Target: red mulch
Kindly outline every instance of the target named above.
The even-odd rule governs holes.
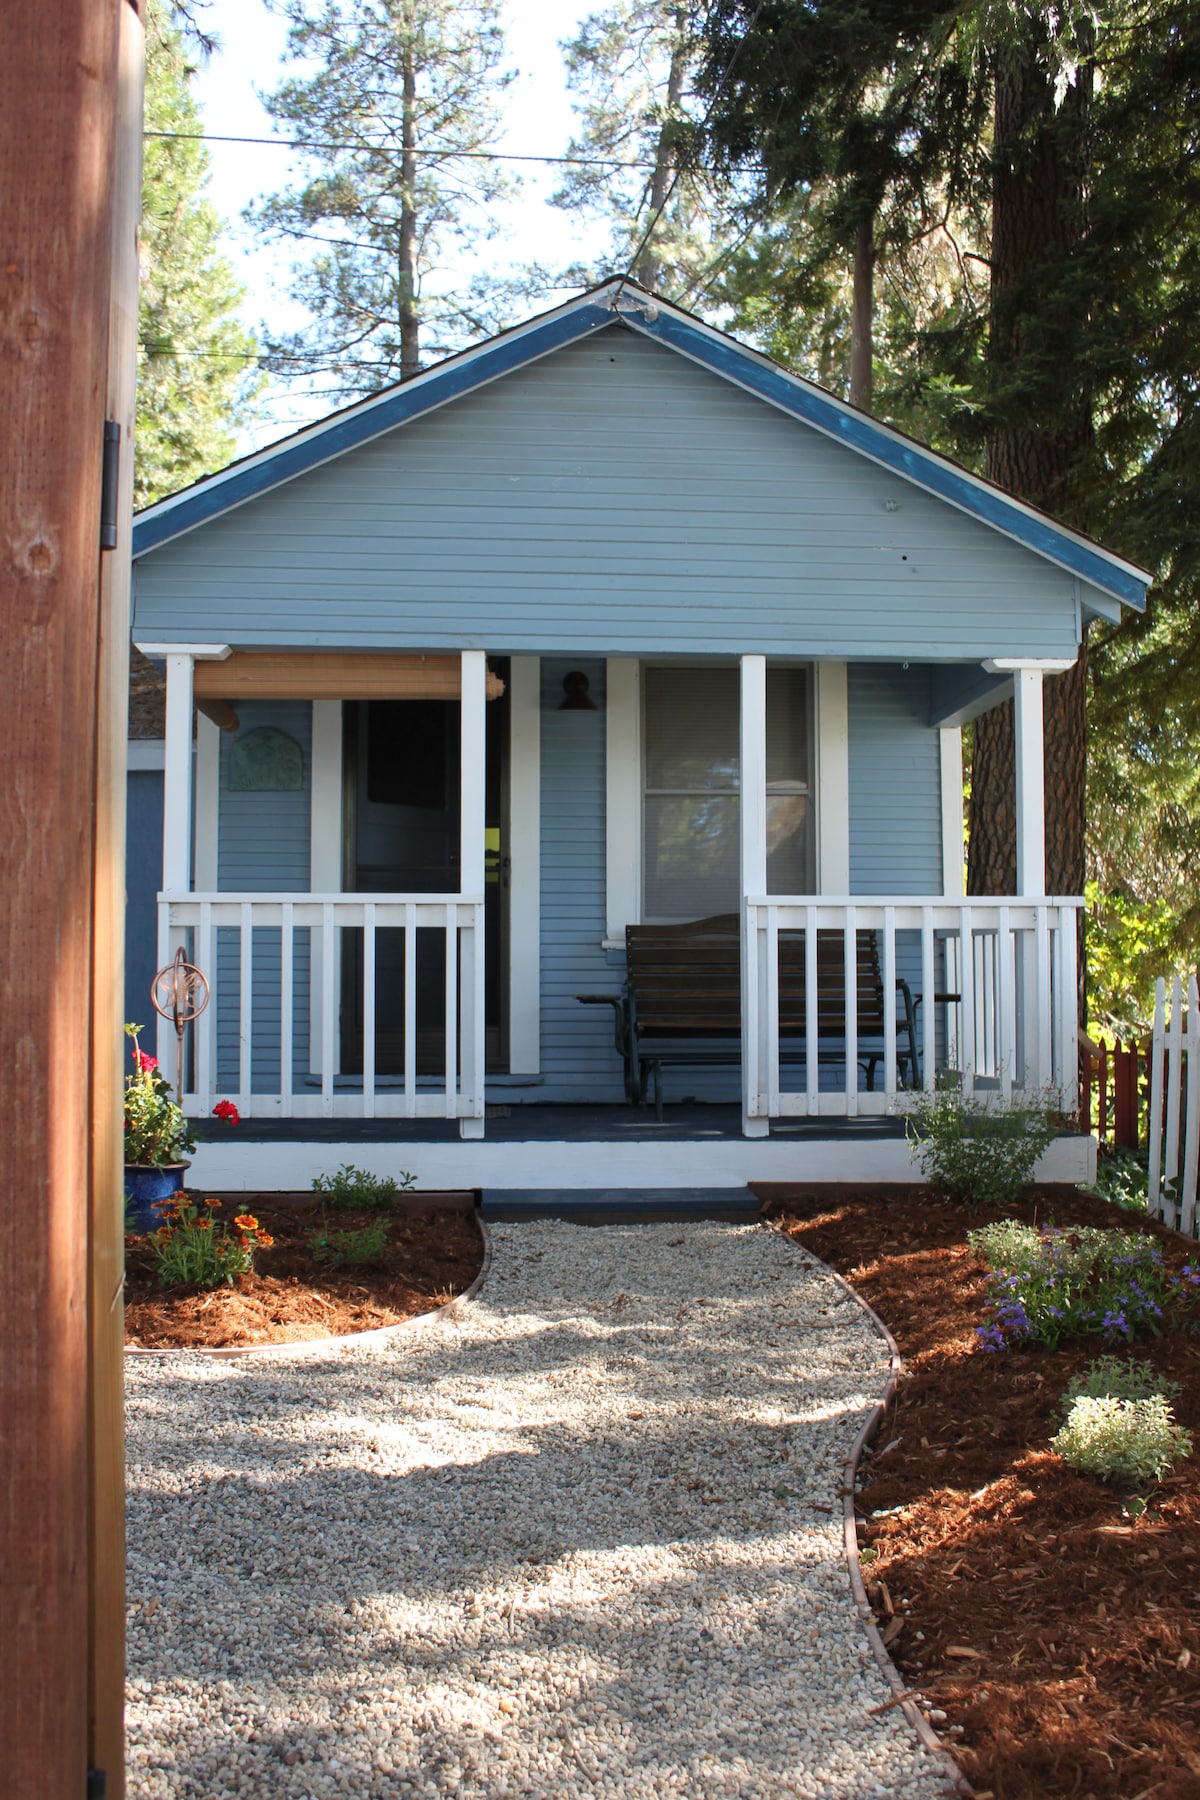
[[[876,1553],[862,1565],[882,1625],[893,1629],[890,1650],[908,1684],[947,1716],[935,1724],[977,1790],[1001,1800],[1196,1800],[1200,1795],[1200,1456],[1194,1455],[1151,1496],[1148,1512],[1133,1520],[1118,1493],[1067,1468],[1047,1449],[1068,1380],[1106,1347],[1096,1338],[1051,1354],[1028,1349],[992,1356],[975,1348],[974,1327],[981,1322],[985,1272],[966,1250],[966,1230],[1000,1216],[1146,1229],[1162,1238],[1169,1265],[1196,1259],[1196,1245],[1069,1188],[1048,1190],[1006,1209],[969,1209],[913,1188],[856,1192],[757,1186],[787,1230],[848,1279],[892,1329],[907,1371],[863,1469],[860,1536]],[[1175,1414],[1200,1444],[1200,1336],[1183,1328],[1135,1348],[1181,1385]]]
[[[360,1332],[396,1323],[436,1308],[471,1284],[482,1262],[482,1239],[472,1211],[442,1209],[415,1213],[408,1204],[382,1212],[327,1212],[313,1201],[284,1203],[264,1195],[228,1196],[218,1220],[242,1209],[252,1212],[275,1241],[273,1248],[257,1252],[253,1274],[235,1278],[233,1285],[213,1289],[159,1288],[149,1238],[126,1238],[126,1344],[147,1348],[208,1348],[299,1341]],[[320,1229],[354,1231],[382,1217],[388,1221],[387,1250],[377,1266],[332,1268],[314,1261],[308,1240]]]

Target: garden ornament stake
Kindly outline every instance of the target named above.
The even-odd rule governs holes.
[[[184,1038],[186,1027],[203,1013],[208,1004],[210,993],[208,980],[200,970],[187,962],[184,949],[180,947],[173,961],[158,972],[151,986],[152,1004],[159,1015],[173,1021],[177,1039],[177,1073],[176,1096],[181,1106],[183,1101],[183,1072]]]

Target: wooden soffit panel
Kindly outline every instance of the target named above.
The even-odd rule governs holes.
[[[197,703],[206,701],[235,702],[240,699],[366,700],[371,699],[460,699],[462,665],[457,655],[431,655],[356,653],[235,652],[223,661],[197,661],[194,667],[194,692]],[[487,672],[487,699],[494,699],[504,692],[502,679]]]

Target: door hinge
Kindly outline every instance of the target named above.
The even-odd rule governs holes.
[[[105,550],[115,549],[118,539],[118,499],[121,426],[117,421],[105,420],[104,427],[100,520],[100,549]]]

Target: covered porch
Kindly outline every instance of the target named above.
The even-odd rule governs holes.
[[[808,1167],[822,1135],[841,1131],[861,1167],[908,1168],[901,1116],[916,1091],[932,1089],[941,1069],[959,1070],[967,1093],[1053,1090],[1065,1113],[1074,1110],[1077,897],[1045,897],[1041,692],[1044,673],[1063,664],[1012,659],[975,667],[978,686],[1016,699],[1018,893],[972,900],[962,894],[960,729],[948,699],[931,725],[941,775],[941,892],[852,892],[848,828],[850,784],[845,662],[811,664],[812,745],[803,780],[775,781],[768,727],[768,657],[738,657],[736,850],[742,1009],[739,1104],[695,1107],[694,1136],[678,1138],[684,1108],[670,1105],[662,1128],[642,1108],[595,1106],[587,1139],[567,1128],[572,1107],[543,1104],[562,1033],[547,1029],[546,967],[552,908],[570,907],[571,853],[547,867],[554,829],[543,775],[545,684],[538,656],[505,657],[502,681],[481,649],[423,655],[232,652],[224,644],[143,644],[167,666],[163,878],[158,902],[160,966],[181,946],[212,983],[212,1002],[191,1032],[184,1108],[198,1119],[229,1098],[247,1123],[238,1154],[278,1165],[286,1144],[389,1144],[389,1154],[414,1144],[451,1176],[446,1137],[489,1138],[489,1170],[511,1161],[507,1186],[523,1186],[548,1145],[603,1143],[609,1180],[622,1144],[641,1146],[629,1179],[653,1184],[656,1163],[684,1174],[680,1143],[746,1171],[746,1138],[773,1138],[752,1174],[769,1180],[803,1137]],[[454,768],[453,841],[433,858],[453,879],[441,887],[347,887],[345,704],[435,697],[458,709]],[[307,789],[283,790],[239,829],[307,833],[298,888],[231,887],[237,860],[222,853],[222,734],[245,702],[264,700],[311,707]],[[585,722],[603,762],[602,911],[595,950],[614,993],[623,982],[623,926],[641,916],[636,861],[627,842],[642,799],[635,659],[608,661],[604,706]],[[819,944],[842,946],[845,1028],[832,1054],[787,1057],[780,1005],[781,944],[810,971],[803,1040],[817,1044],[815,963]],[[805,795],[813,834],[814,892],[769,892],[773,814],[780,792]],[[857,945],[871,932],[882,976],[883,1020],[871,1081],[860,1061]],[[917,1003],[916,1068],[898,1046],[897,983],[904,979]],[[489,737],[504,688],[503,797],[490,790]],[[474,1159],[458,1156],[460,1185],[476,1186]],[[174,1033],[162,1024],[158,1053],[171,1067]],[[702,1093],[704,1084],[680,1077],[674,1099]],[[568,969],[557,1015],[571,1017]],[[503,990],[503,1011],[491,1017],[488,997]],[[543,1149],[522,1159],[520,1142]]]

